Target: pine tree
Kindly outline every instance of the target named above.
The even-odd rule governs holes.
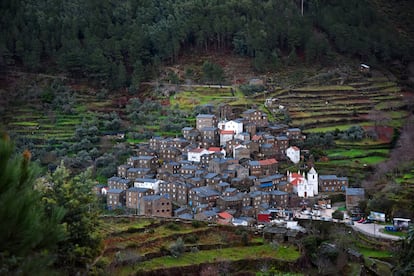
[[[58,206],[62,206],[66,211],[63,222],[66,227],[68,238],[64,241],[59,243],[58,258],[56,265],[62,268],[72,274],[82,271],[93,261],[100,251],[102,243],[101,237],[97,231],[97,227],[99,222],[97,213],[94,207],[97,199],[92,192],[92,187],[94,184],[91,177],[91,169],[72,178],[69,171],[62,162],[60,166],[52,174],[48,175],[48,181],[51,187],[46,196],[50,207]]]
[[[3,136],[0,140],[0,220],[1,224],[0,231],[0,274],[25,274],[29,275],[35,273],[38,275],[51,273],[50,267],[54,260],[53,255],[57,247],[57,243],[65,238],[63,228],[60,222],[64,214],[63,209],[57,207],[52,209],[47,212],[41,199],[41,193],[34,189],[35,185],[36,170],[30,163],[31,155],[29,151],[25,151],[22,156],[13,156],[13,145],[7,136]]]

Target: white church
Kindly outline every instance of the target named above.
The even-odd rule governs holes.
[[[287,171],[288,182],[292,184],[294,188],[294,191],[297,192],[298,196],[304,198],[313,197],[318,195],[318,174],[314,168],[312,167],[307,174],[307,177],[305,177],[305,171],[301,174],[299,170],[297,173],[294,173]]]

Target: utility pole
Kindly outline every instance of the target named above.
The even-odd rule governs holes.
[[[304,0],[301,0],[301,14],[303,17],[304,11]]]

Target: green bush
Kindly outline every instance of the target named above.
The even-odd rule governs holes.
[[[165,227],[166,227],[166,228],[171,230],[178,231],[180,229],[179,225],[173,222],[168,223]]]
[[[202,222],[194,220],[192,222],[192,227],[197,228],[201,227],[202,226]]]
[[[200,239],[199,238],[197,235],[193,234],[188,236],[187,235],[184,239],[185,244],[186,243],[193,244],[198,243],[196,242]]]

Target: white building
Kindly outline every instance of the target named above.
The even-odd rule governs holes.
[[[294,163],[296,164],[299,163],[300,159],[300,150],[299,148],[295,146],[290,146],[292,147],[287,148],[286,153],[287,157]]]
[[[232,130],[220,130],[220,144],[221,146],[225,146],[227,141],[230,141],[234,139],[234,131]]]
[[[134,182],[134,187],[142,188],[146,188],[154,190],[157,195],[159,192],[159,184],[164,182],[162,180],[145,178],[136,178]]]
[[[293,186],[294,187],[294,191],[297,192],[298,196],[303,198],[312,197],[318,195],[318,174],[314,168],[312,167],[310,171],[307,173],[307,177],[306,179],[304,171],[302,174],[300,172],[296,173],[287,172],[288,180]]]
[[[210,151],[204,148],[195,148],[197,149],[193,149],[189,151],[188,152],[188,160],[190,161],[199,163],[201,160],[201,156],[205,154],[210,154]]]
[[[218,128],[221,130],[231,130],[235,133],[233,134],[238,134],[242,132],[243,132],[243,122],[240,120],[228,120],[230,121],[223,120],[225,121],[220,121],[218,124]]]

